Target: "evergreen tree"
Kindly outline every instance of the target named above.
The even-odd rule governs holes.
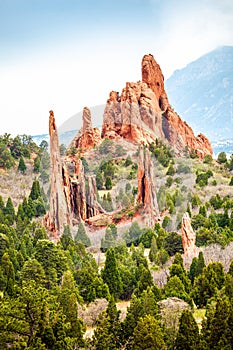
[[[211,263],[206,267],[204,268],[202,274],[197,277],[194,281],[194,286],[192,290],[191,295],[195,302],[197,306],[201,307],[205,306],[209,298],[214,297],[212,296],[216,295],[217,291],[221,289],[224,283],[225,278],[222,264],[218,262],[213,262],[215,263]]]
[[[72,244],[73,240],[70,229],[70,226],[68,225],[67,224],[64,228],[63,234],[62,235],[60,241],[62,244],[64,250],[68,250],[67,249],[70,244]]]
[[[105,231],[105,235],[103,239],[101,241],[101,251],[105,252],[108,249],[112,247],[114,247],[115,243],[111,228],[109,227],[107,227]]]
[[[112,188],[112,181],[110,176],[108,176],[106,177],[105,186],[106,190],[111,190]]]
[[[149,253],[149,258],[151,262],[154,262],[156,258],[156,255],[158,250],[157,246],[156,239],[155,237],[152,238],[151,247]]]
[[[135,294],[138,296],[140,296],[145,289],[146,291],[147,287],[149,287],[153,286],[153,279],[150,271],[148,267],[145,267],[142,263],[139,267],[139,277],[136,289],[135,290]]]
[[[91,242],[90,239],[86,233],[85,227],[83,223],[81,221],[80,224],[78,226],[78,230],[75,236],[75,242],[81,242],[86,247],[87,247],[91,246]]]
[[[101,190],[103,187],[103,179],[102,172],[100,171],[98,171],[96,175],[96,185],[98,190]]]
[[[229,186],[233,186],[233,177],[232,175],[230,182],[229,181]]]
[[[34,200],[38,199],[41,195],[40,185],[38,180],[34,180],[32,186],[31,191],[29,197],[30,198],[33,200]]]
[[[178,276],[175,275],[175,276],[169,278],[169,279],[165,287],[165,293],[166,297],[177,297],[184,300],[184,301],[189,302],[190,300],[189,296],[188,295],[185,290],[185,286],[184,285]]]
[[[20,171],[24,174],[25,173],[27,168],[24,161],[23,157],[20,157],[18,167],[18,171]]]
[[[4,206],[4,202],[2,197],[0,194],[0,210],[3,210],[5,205]]]
[[[111,350],[118,350],[115,346],[115,341],[113,333],[109,330],[111,330],[111,325],[108,317],[106,313],[102,313],[98,318],[96,324],[96,329],[94,330],[94,334],[91,341],[92,349],[99,350],[104,350],[102,349]]]
[[[175,343],[175,349],[178,350],[194,350],[198,349],[199,339],[199,333],[198,326],[192,314],[189,310],[183,310],[179,322],[179,327]]]
[[[3,210],[4,215],[6,218],[9,224],[9,225],[13,225],[15,218],[15,211],[11,198],[9,197],[6,204],[5,208]]]
[[[147,349],[154,350],[166,350],[167,348],[163,339],[163,334],[158,321],[152,316],[148,315],[143,318],[139,319],[138,323],[134,330],[133,335],[132,349],[135,350],[144,350],[142,349],[149,350]]]
[[[26,261],[21,271],[20,278],[22,284],[24,280],[27,284],[28,283],[32,280],[35,281],[36,285],[39,286],[44,286],[45,284],[45,273],[43,268],[39,262],[35,259],[28,259],[30,260]]]
[[[5,283],[5,290],[8,294],[8,295],[12,296],[14,292],[15,276],[15,272],[13,264],[11,261],[8,253],[4,253],[1,260],[1,267],[3,276]]]
[[[229,302],[226,297],[218,297],[215,306],[209,306],[209,310],[208,308],[206,318],[203,322],[202,329],[202,337],[205,347],[203,348],[210,350],[231,349],[229,340],[232,340],[232,329],[230,329],[232,306],[229,305]]]
[[[35,173],[39,173],[40,172],[41,164],[41,159],[38,155],[34,160],[34,165],[33,170]]]
[[[107,250],[106,257],[105,265],[102,271],[102,275],[103,281],[107,284],[109,288],[110,294],[114,296],[115,300],[116,299],[121,295],[122,289],[122,283],[119,272],[114,250],[115,249],[111,248]]]
[[[84,344],[83,335],[85,331],[85,327],[83,321],[78,318],[78,301],[82,301],[79,295],[78,290],[75,285],[75,282],[71,271],[66,271],[62,277],[62,281],[58,298],[61,307],[64,315],[66,316],[66,321],[70,323],[71,327],[67,333],[71,337],[76,339],[76,346],[80,346]]]

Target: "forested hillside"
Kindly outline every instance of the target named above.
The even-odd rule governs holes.
[[[138,152],[133,149],[128,153],[123,146],[106,139],[87,157],[81,159],[86,172],[95,172],[99,196],[98,200],[108,213],[118,210],[114,215],[115,222],[102,227],[100,234],[81,222],[73,228],[66,226],[59,241],[54,244],[44,225],[44,216],[48,209],[49,185],[49,161],[46,142],[42,142],[39,148],[26,135],[14,138],[5,134],[0,140],[1,153],[0,238],[0,349],[130,349],[232,349],[233,291],[233,266],[232,257],[233,225],[233,156],[229,161],[222,152],[215,161],[210,155],[201,160],[192,152],[188,152],[184,157],[176,158],[168,147],[160,142],[150,146],[150,154],[155,165],[156,189],[161,219],[152,229],[141,225],[140,220],[132,220],[135,213],[135,196],[138,188],[135,180]],[[189,214],[196,234],[197,255],[190,262],[184,257],[180,231],[182,215],[186,210]],[[60,146],[61,158],[67,152],[65,146]]]

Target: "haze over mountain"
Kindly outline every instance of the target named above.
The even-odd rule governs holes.
[[[174,108],[182,117],[193,128],[195,132],[203,132],[209,137],[211,141],[217,141],[232,138],[233,122],[233,46],[223,46],[201,57],[197,60],[189,64],[183,69],[175,71],[173,75],[166,81],[166,88],[171,103]]]

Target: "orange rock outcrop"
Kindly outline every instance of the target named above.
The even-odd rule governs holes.
[[[81,128],[69,147],[69,148],[73,147],[80,150],[82,152],[91,149],[95,146],[98,146],[101,142],[101,134],[99,129],[97,128],[92,128],[91,112],[89,108],[88,107],[84,107],[82,116],[83,124],[82,128]]]
[[[142,82],[132,83],[126,83],[126,87],[122,91],[121,95],[114,91],[111,92],[105,108],[102,130],[102,137],[115,138],[120,136],[133,142],[138,143],[150,144],[156,140],[156,138],[167,141],[177,154],[183,154],[186,149],[194,150],[201,159],[207,154],[212,155],[212,148],[208,139],[202,134],[195,136],[191,127],[184,121],[180,117],[170,106],[164,86],[164,78],[160,67],[156,62],[152,55],[145,55],[142,60]]]
[[[184,251],[184,257],[192,258],[196,256],[197,252],[197,248],[195,244],[196,239],[196,235],[191,225],[191,221],[188,213],[186,212],[183,216],[181,225],[182,239],[182,243]]]

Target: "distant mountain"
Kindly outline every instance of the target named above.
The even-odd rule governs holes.
[[[225,140],[233,137],[233,46],[223,46],[201,57],[197,60],[189,64],[183,69],[175,71],[173,75],[166,81],[166,88],[169,100],[175,111],[179,113],[182,118],[191,126],[196,133],[202,132],[212,141]]]

